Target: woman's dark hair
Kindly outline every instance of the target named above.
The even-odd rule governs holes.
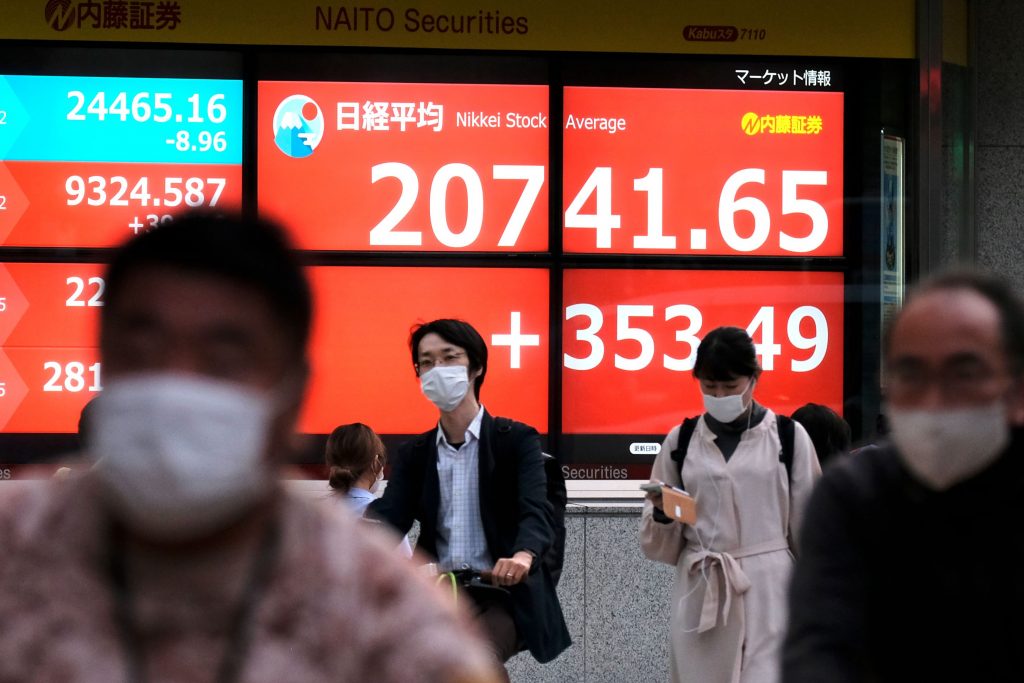
[[[757,362],[755,346],[748,333],[739,327],[724,326],[713,329],[705,336],[698,347],[693,373],[696,378],[712,381],[726,381],[739,377],[759,377],[761,369]]]
[[[411,333],[409,343],[413,365],[418,377],[418,349],[420,341],[428,334],[432,333],[436,334],[448,343],[459,347],[465,350],[468,357],[470,373],[480,370],[480,375],[475,379],[474,386],[475,397],[479,402],[480,390],[486,375],[488,351],[486,344],[475,328],[467,322],[455,319],[438,319],[414,327]]]
[[[795,410],[791,418],[800,423],[808,433],[812,441],[820,463],[824,465],[835,456],[848,452],[851,445],[851,429],[849,425],[840,415],[830,408],[821,404],[809,403]]]
[[[329,468],[328,482],[331,488],[343,492],[348,492],[357,481],[374,468],[380,468],[375,474],[382,470],[386,461],[385,447],[378,435],[368,426],[362,423],[353,423],[337,427],[328,437],[325,450],[325,460]]]

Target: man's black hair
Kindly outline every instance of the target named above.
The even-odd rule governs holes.
[[[1003,349],[1012,373],[1017,375],[1024,374],[1024,303],[1007,281],[995,275],[968,269],[958,269],[936,275],[923,281],[910,291],[902,307],[888,324],[883,334],[883,350],[886,358],[890,353],[893,330],[906,307],[917,298],[926,294],[938,291],[963,290],[975,293],[989,301],[998,311]]]
[[[728,381],[737,377],[758,377],[761,370],[757,362],[755,346],[752,340],[745,330],[737,327],[723,326],[714,329],[707,334],[698,346],[693,373],[696,378],[712,381]]]
[[[431,333],[436,334],[448,343],[465,349],[469,363],[469,369],[472,373],[477,370],[481,371],[474,383],[474,390],[475,398],[479,401],[481,387],[486,376],[488,351],[486,344],[481,336],[474,327],[467,322],[455,319],[439,319],[413,327],[410,337],[409,343],[413,364],[418,376],[418,350],[419,344],[423,337]]]
[[[296,353],[302,357],[309,337],[312,313],[312,297],[309,284],[282,229],[269,221],[201,212],[193,212],[132,238],[115,251],[106,272],[105,312],[114,308],[129,275],[149,267],[165,267],[224,279],[257,293],[265,300]]]

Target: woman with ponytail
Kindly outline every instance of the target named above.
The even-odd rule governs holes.
[[[376,493],[383,476],[383,472],[386,461],[386,450],[379,436],[368,426],[362,423],[352,423],[337,427],[328,438],[325,450],[325,460],[329,468],[328,481],[330,488],[341,496],[351,511],[357,515],[362,516],[366,508],[376,497]],[[411,557],[412,552],[407,536],[400,546],[403,555]]]

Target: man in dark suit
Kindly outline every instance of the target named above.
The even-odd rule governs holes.
[[[367,515],[389,523],[401,534],[407,533],[415,520],[420,521],[419,550],[437,560],[439,570],[465,576],[474,573],[490,573],[492,584],[505,590],[482,587],[469,591],[479,620],[499,660],[503,662],[525,647],[541,662],[551,661],[571,643],[549,569],[541,560],[552,541],[552,509],[547,500],[544,463],[537,431],[528,425],[491,416],[478,401],[487,366],[487,346],[477,331],[465,321],[442,319],[423,324],[414,330],[409,341],[412,361],[424,394],[440,410],[439,425],[399,447],[384,496],[370,505]]]

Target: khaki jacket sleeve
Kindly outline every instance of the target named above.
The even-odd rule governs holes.
[[[675,521],[664,523],[656,521],[653,516],[653,505],[649,500],[645,500],[641,519],[640,540],[642,551],[648,559],[661,562],[675,566],[686,544],[683,533],[684,525]],[[671,457],[671,453],[678,446],[679,426],[677,426],[667,436],[653,466],[651,479],[679,487],[683,486],[678,465]]]
[[[799,539],[807,504],[815,484],[821,475],[821,468],[811,440],[803,426],[794,420],[794,450],[790,476],[790,505],[789,526],[787,537],[792,553],[797,557]]]

